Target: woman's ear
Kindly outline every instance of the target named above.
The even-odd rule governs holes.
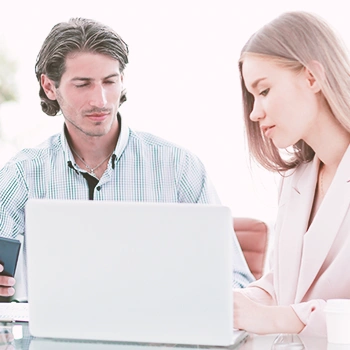
[[[41,77],[41,85],[47,97],[51,100],[55,100],[57,99],[56,94],[56,88],[54,82],[50,79],[44,74],[42,74]]]
[[[320,82],[321,81],[325,79],[325,73],[323,65],[319,62],[314,60],[310,61],[307,67],[305,67],[305,71],[306,77],[308,81],[309,86],[312,90],[312,91],[316,93],[320,91],[321,91],[321,87]]]

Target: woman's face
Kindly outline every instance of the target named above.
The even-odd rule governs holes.
[[[254,97],[254,106],[249,118],[254,122],[258,122],[262,133],[266,137],[271,139],[277,148],[286,148],[296,143],[302,139],[306,142],[309,137],[311,137],[313,125],[315,123],[319,110],[319,106],[318,99],[316,95],[320,90],[318,84],[308,69],[304,68],[299,72],[295,72],[285,68],[268,59],[252,56],[248,56],[243,60],[242,71],[243,78],[246,88]]]

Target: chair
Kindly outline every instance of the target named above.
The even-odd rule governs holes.
[[[249,268],[256,279],[259,279],[263,275],[268,244],[268,226],[262,221],[256,219],[250,218],[237,217],[233,219],[233,226],[244,255],[246,259]]]

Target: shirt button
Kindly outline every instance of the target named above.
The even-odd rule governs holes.
[[[99,186],[96,188],[98,192],[99,191],[101,190],[101,186]]]

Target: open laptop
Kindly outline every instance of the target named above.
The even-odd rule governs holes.
[[[232,216],[228,207],[202,204],[156,203],[33,199],[28,201],[26,208],[26,237],[28,276],[29,326],[32,335],[38,337],[152,343],[228,346],[245,338],[247,333],[233,330],[232,293]]]

